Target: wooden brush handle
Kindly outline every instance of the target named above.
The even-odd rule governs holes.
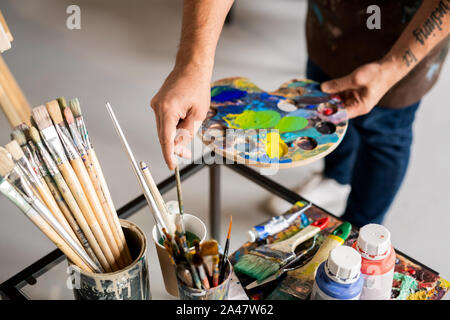
[[[121,268],[123,268],[128,265],[132,261],[128,261],[127,257],[125,256],[123,243],[120,238],[112,216],[113,214],[111,211],[106,198],[102,190],[101,184],[97,172],[91,159],[87,153],[82,158],[84,164],[88,173],[96,194],[99,200],[101,205],[109,227],[111,231],[119,251],[119,259],[118,263]]]
[[[15,112],[21,120],[21,122],[30,125],[31,108],[29,103],[7,65],[2,56],[0,54],[0,73],[2,76],[2,86],[7,96],[10,100],[13,107],[14,105]],[[21,123],[15,124],[17,125]]]
[[[96,264],[99,269],[103,272],[104,271],[96,256],[88,242],[85,235],[78,224],[74,216],[66,203],[59,190],[54,180],[50,176],[46,175],[44,177],[49,189],[57,203],[60,209],[66,218],[69,224],[76,235],[83,248],[85,249],[87,253],[92,259]]]
[[[129,264],[133,261],[127,244],[125,238],[113,201],[103,173],[98,159],[95,152],[94,148],[89,148],[87,152],[93,165],[96,174],[100,181],[101,192],[104,196],[107,202],[113,223],[120,241],[122,244],[123,252],[125,257],[125,261]]]
[[[311,226],[307,226],[296,234],[288,239],[272,244],[268,245],[271,249],[286,252],[294,252],[296,247],[303,242],[313,237],[321,230],[319,227]]]
[[[288,275],[294,277],[298,279],[310,280],[314,280],[315,272],[321,263],[327,260],[329,255],[330,251],[336,247],[342,245],[344,241],[343,239],[333,235],[329,235],[325,240],[319,249],[311,260],[305,265],[298,269],[288,272]]]
[[[28,218],[50,239],[64,254],[65,254],[71,262],[78,266],[81,269],[88,272],[94,272],[68,245],[56,232],[36,211],[32,210],[27,213]]]
[[[175,234],[176,229],[175,225],[168,212],[167,208],[160,192],[148,168],[142,171],[146,182],[155,200],[157,206],[166,225],[168,230],[167,230],[171,235]]]
[[[95,189],[90,178],[87,170],[81,158],[77,158],[70,161],[71,164],[81,184],[86,195],[97,220],[110,249],[111,249],[114,259],[117,265],[121,268],[123,264],[121,260],[120,252],[115,240],[107,219],[100,202],[95,191]]]
[[[38,193],[39,192],[43,201],[46,205],[53,215],[61,225],[76,242],[81,246],[82,246],[78,238],[75,233],[72,229],[66,218],[59,207],[50,190],[47,184],[43,178],[40,179],[41,185],[38,189]]]
[[[70,189],[66,182],[59,171],[53,178],[57,186],[67,205],[70,209],[77,222],[84,234],[88,243],[84,245],[89,254],[91,249],[102,267],[105,271],[111,271],[111,268],[104,254],[86,220],[83,214]]]
[[[109,269],[113,271],[116,271],[118,268],[111,250],[105,237],[103,234],[99,224],[81,185],[71,165],[67,162],[66,162],[58,166],[58,167],[71,191],[75,198],[82,212],[100,247],[109,265]],[[105,270],[108,270],[105,266],[104,267]]]

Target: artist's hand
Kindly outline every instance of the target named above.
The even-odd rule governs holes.
[[[151,101],[151,106],[155,113],[159,139],[165,160],[170,170],[175,169],[175,162],[174,153],[181,157],[187,158],[191,158],[191,153],[187,146],[192,139],[199,128],[207,113],[210,103],[210,76],[199,67],[191,66],[184,66],[182,67],[176,67],[167,78],[159,91]]]
[[[344,102],[349,118],[354,118],[369,113],[385,94],[393,85],[392,79],[389,68],[385,68],[382,63],[375,62],[361,66],[347,76],[325,82],[321,85],[321,89],[327,93],[340,95]]]

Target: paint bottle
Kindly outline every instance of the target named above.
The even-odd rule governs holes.
[[[390,236],[390,232],[383,226],[376,224],[368,224],[360,229],[359,235],[357,241],[352,245],[360,254],[362,258],[361,272],[364,279],[364,284],[360,299],[363,300],[385,300],[390,299],[391,295],[394,272],[396,256],[395,251],[391,245]]]
[[[359,300],[364,281],[360,273],[361,265],[361,257],[357,251],[351,247],[347,246],[340,246],[331,250],[328,260],[320,264],[317,270],[311,296],[311,300]]]
[[[282,215],[274,217],[272,219],[265,223],[254,227],[248,231],[248,241],[252,242],[259,241],[263,240],[270,236],[282,231],[290,226],[294,222],[297,217],[301,216],[301,223],[303,228],[309,225],[309,220],[304,213],[307,209],[311,207],[312,203],[306,203],[299,201],[294,206]]]

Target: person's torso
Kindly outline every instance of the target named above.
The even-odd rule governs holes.
[[[361,65],[381,59],[392,47],[420,7],[422,0],[309,0],[309,5],[306,26],[308,50],[310,59],[321,67],[323,71],[333,78],[345,76]],[[416,102],[432,87],[437,80],[448,50],[449,41],[445,41],[438,46],[402,80],[387,93],[379,104],[389,107],[404,107]],[[374,5],[379,7],[380,29],[368,28],[377,24],[376,18],[369,19],[375,12],[367,13],[367,8]]]

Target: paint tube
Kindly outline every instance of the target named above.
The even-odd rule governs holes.
[[[274,217],[272,219],[265,223],[254,227],[248,231],[248,240],[251,242],[260,241],[265,239],[270,236],[282,231],[287,228],[301,215],[301,223],[302,227],[306,227],[310,223],[304,212],[313,205],[310,202],[306,203],[299,200],[294,206],[282,215]]]

